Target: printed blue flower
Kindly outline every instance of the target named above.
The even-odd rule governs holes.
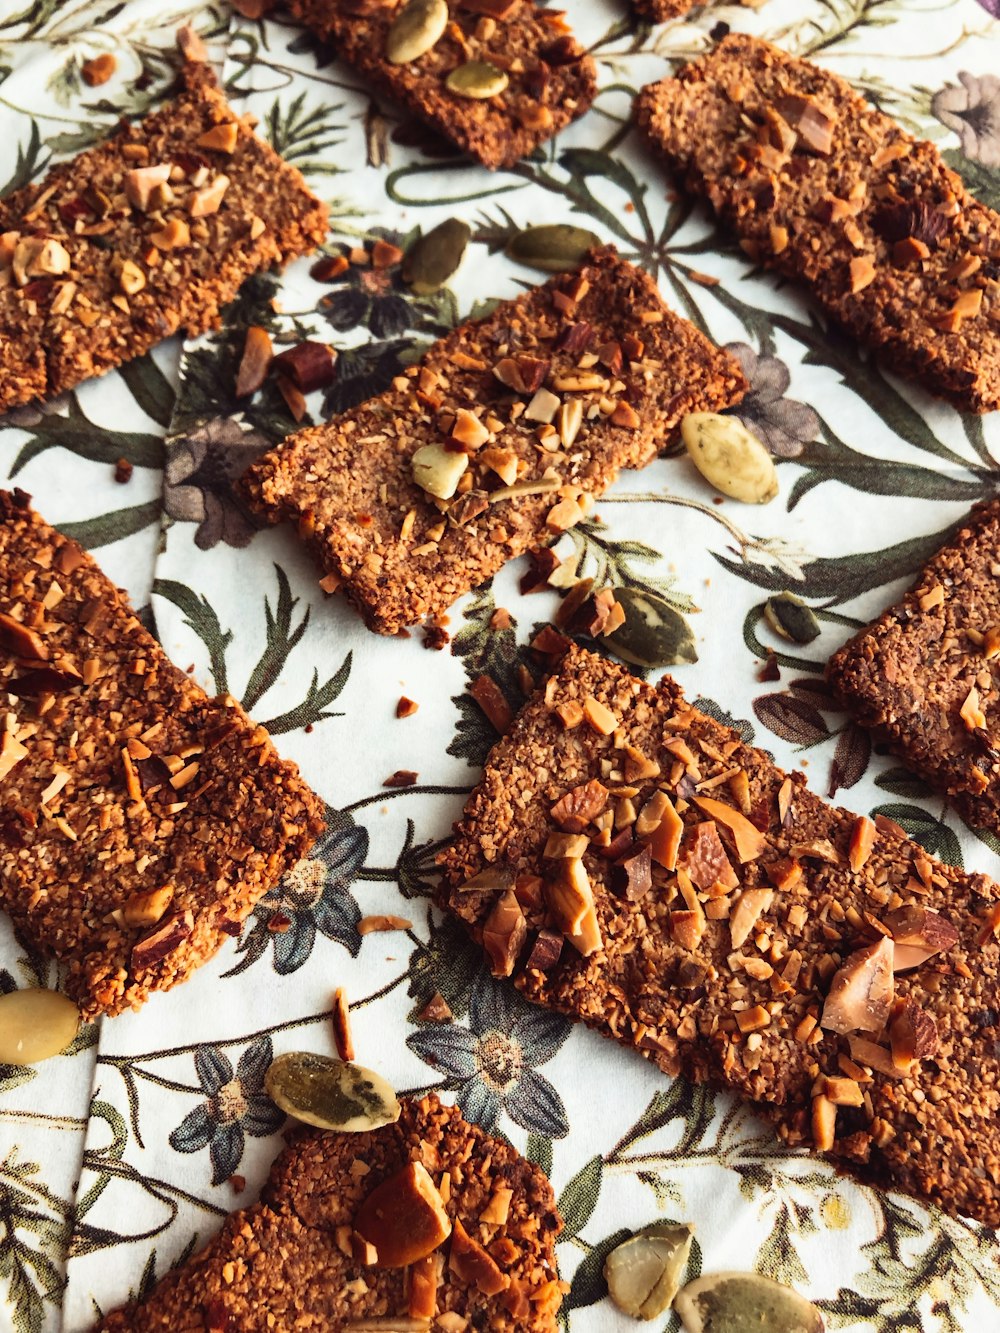
[[[265,1137],[275,1132],[284,1121],[284,1115],[263,1092],[264,1077],[273,1057],[271,1037],[262,1037],[248,1046],[240,1057],[235,1072],[229,1059],[218,1047],[202,1046],[195,1052],[195,1067],[199,1082],[208,1099],[192,1110],[169,1136],[170,1145],[178,1152],[193,1153],[208,1147],[213,1170],[212,1183],[219,1186],[236,1172],[242,1158],[246,1136]]]
[[[445,1086],[457,1092],[458,1103],[467,1118],[492,1131],[502,1111],[524,1129],[553,1138],[565,1137],[569,1128],[565,1107],[555,1087],[534,1067],[550,1061],[566,1039],[570,1026],[565,1020],[526,1003],[516,992],[492,981],[484,972],[478,976],[471,989],[468,1028],[456,1024],[420,1030],[409,1037],[407,1044],[424,1061],[445,1075]]]

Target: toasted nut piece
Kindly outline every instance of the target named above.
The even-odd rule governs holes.
[[[84,83],[91,87],[101,86],[111,78],[117,67],[117,61],[114,55],[110,53],[104,53],[83,63],[80,68],[81,77]]]
[[[478,461],[493,471],[507,486],[511,485],[517,480],[518,470],[518,455],[511,449],[491,447],[482,450],[478,457]]]
[[[510,1280],[478,1242],[469,1236],[460,1220],[456,1219],[454,1223],[448,1265],[459,1281],[477,1288],[484,1296],[494,1296],[505,1290]]]
[[[734,841],[736,853],[742,864],[758,859],[767,847],[767,840],[764,834],[758,829],[742,814],[734,808],[716,799],[697,795],[692,798],[693,802],[714,820],[729,829]]]
[[[490,722],[500,735],[504,735],[509,731],[513,721],[513,713],[499,686],[489,675],[478,676],[470,687],[469,692],[479,705]]]
[[[177,44],[185,60],[195,63],[205,62],[208,58],[208,51],[198,33],[189,25],[184,25],[176,33]]]
[[[948,919],[935,912],[916,906],[905,906],[887,914],[883,921],[884,926],[889,930],[895,943],[893,965],[896,972],[907,970],[921,964],[936,953],[946,951],[954,947],[960,938],[958,930]]]
[[[512,1188],[497,1186],[494,1190],[488,1203],[479,1216],[479,1222],[497,1227],[506,1225],[508,1219],[513,1193]]]
[[[169,885],[156,890],[131,896],[123,905],[122,913],[126,925],[130,927],[144,927],[156,924],[164,915],[173,897],[174,890]]]
[[[730,926],[732,949],[739,949],[749,937],[761,915],[769,910],[774,897],[773,889],[746,889],[739,897],[731,913],[729,922]]]
[[[31,264],[29,272],[39,275],[48,276],[58,276],[67,272],[71,267],[71,259],[69,253],[59,241],[50,238],[45,241]]]
[[[437,1294],[443,1275],[444,1259],[442,1254],[434,1253],[425,1256],[412,1265],[409,1272],[408,1299],[408,1313],[410,1317],[431,1320],[437,1313]]]
[[[192,933],[194,926],[194,917],[190,909],[171,917],[154,932],[137,942],[132,948],[130,964],[133,973],[152,966],[161,961],[180,946]]]
[[[599,701],[589,695],[584,701],[583,706],[584,718],[594,731],[602,735],[609,735],[617,729],[620,724],[617,717]]]
[[[730,862],[714,821],[708,820],[700,823],[692,829],[686,845],[685,867],[694,884],[703,891],[711,890],[717,883],[728,890],[737,888],[739,881]]]
[[[528,404],[523,414],[523,420],[540,422],[548,424],[552,422],[561,403],[560,397],[545,388],[539,388]]]
[[[452,1226],[439,1191],[424,1166],[419,1161],[411,1163],[387,1178],[371,1192],[361,1205],[354,1220],[354,1229],[374,1246],[378,1255],[377,1268],[400,1268],[414,1263],[433,1253],[452,1232]]]
[[[221,203],[230,183],[229,177],[221,173],[210,183],[193,192],[189,201],[188,210],[191,217],[196,218],[207,216],[218,212]]]
[[[480,419],[467,409],[459,408],[455,415],[455,421],[451,432],[454,438],[469,449],[477,450],[490,439],[490,432]]]
[[[496,977],[508,977],[512,975],[515,965],[527,939],[527,923],[519,902],[513,891],[508,891],[495,904],[483,926],[482,943],[490,959],[492,975]]]
[[[578,859],[563,858],[558,861],[553,877],[545,883],[545,898],[558,927],[566,936],[572,936],[579,931],[587,913],[593,905],[592,886],[582,860]]]
[[[853,258],[850,262],[850,289],[852,294],[857,294],[869,285],[876,278],[876,270],[874,262],[868,255]]]
[[[22,761],[30,752],[11,732],[5,731],[0,736],[0,780],[6,778],[16,765]]]
[[[684,829],[683,822],[666,793],[656,790],[645,803],[635,822],[635,836],[647,842],[653,859],[665,868],[672,871],[676,868],[678,853]]]
[[[877,835],[877,826],[867,817],[862,815],[857,817],[852,829],[849,850],[849,862],[851,870],[856,874],[861,871],[869,858]]]
[[[150,235],[149,240],[160,250],[170,250],[187,247],[191,242],[190,232],[187,222],[180,218],[171,218],[162,228]]]
[[[820,1153],[833,1149],[836,1135],[836,1105],[822,1094],[812,1099],[812,1126],[814,1149]]]
[[[630,902],[640,901],[652,888],[651,862],[651,850],[649,844],[641,844],[633,853],[616,862],[612,867],[611,882],[613,890]]]
[[[936,1054],[939,1044],[938,1028],[934,1016],[913,1001],[904,999],[890,1024],[889,1033],[893,1065],[902,1072],[908,1072],[915,1061],[932,1057]]]
[[[200,135],[195,141],[196,147],[219,151],[225,154],[232,154],[238,141],[238,123],[234,121],[229,121],[214,126]]]
[[[969,691],[960,709],[960,717],[969,731],[986,728],[986,717],[980,705],[980,696],[978,690],[974,685]]]
[[[270,336],[266,329],[260,326],[250,326],[247,330],[243,353],[237,374],[235,389],[235,397],[245,397],[256,392],[263,386],[272,358],[273,350]]]
[[[412,922],[408,919],[393,915],[378,914],[364,917],[359,921],[356,928],[359,934],[363,936],[369,933],[408,930],[412,928]]]
[[[543,973],[549,971],[558,961],[561,955],[564,939],[562,935],[554,931],[548,930],[541,930],[538,935],[533,945],[525,965],[525,970],[529,972],[535,970]]]
[[[119,278],[119,284],[124,292],[128,295],[135,295],[146,287],[146,276],[140,267],[131,260],[124,260]]]
[[[861,1031],[880,1032],[888,1019],[894,995],[893,968],[893,940],[884,936],[876,943],[851,954],[833,976],[820,1021],[820,1026],[827,1030],[845,1034]]]
[[[334,995],[333,1010],[333,1025],[335,1044],[340,1058],[345,1061],[354,1061],[355,1051],[350,1025],[349,1005],[343,988],[337,988]]]
[[[692,951],[697,948],[704,934],[706,927],[706,920],[704,912],[700,907],[696,910],[690,909],[673,911],[670,915],[670,926],[674,939],[681,947]]]
[[[609,794],[607,788],[595,778],[564,793],[563,797],[551,807],[550,816],[564,832],[577,834],[582,833],[589,823],[606,809]]]
[[[172,168],[170,162],[149,166],[134,168],[126,173],[124,182],[126,197],[131,204],[143,212],[147,211],[155,191],[160,187],[168,183]]]
[[[893,1078],[902,1078],[904,1073],[894,1064],[891,1051],[871,1040],[851,1033],[848,1040],[852,1059],[859,1064]]]
[[[836,1106],[846,1106],[857,1107],[863,1105],[863,1092],[858,1082],[851,1078],[843,1077],[827,1077],[823,1080],[823,1095]]]
[[[414,451],[411,462],[414,482],[425,491],[436,498],[447,500],[455,495],[461,477],[468,467],[469,459],[465,453],[449,451],[439,444],[428,444]]]

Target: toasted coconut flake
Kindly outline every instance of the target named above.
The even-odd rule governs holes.
[[[714,820],[728,828],[733,837],[738,858],[743,864],[758,859],[767,848],[767,838],[743,814],[720,800],[702,796],[693,796],[693,802]]]

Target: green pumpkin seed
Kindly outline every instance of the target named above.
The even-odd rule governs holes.
[[[457,219],[447,219],[419,238],[410,246],[403,260],[402,271],[403,279],[417,295],[426,295],[436,292],[453,278],[462,262],[471,234],[471,229],[466,223]]]
[[[767,622],[777,635],[799,644],[808,644],[821,635],[820,622],[810,607],[799,598],[787,591],[766,600],[764,607],[764,615]]]
[[[765,1328],[768,1333],[823,1333],[824,1323],[818,1310],[795,1291],[771,1279],[752,1273],[724,1272],[697,1279],[685,1287],[676,1298],[674,1307],[688,1333],[758,1333]]]
[[[460,96],[474,100],[487,100],[502,93],[507,89],[509,82],[508,74],[496,66],[484,61],[468,61],[459,66],[448,75],[446,82],[448,89]]]
[[[698,660],[694,638],[689,625],[682,615],[664,599],[652,593],[625,587],[615,588],[615,598],[625,614],[625,622],[602,640],[614,653],[625,661],[644,668],[666,667],[682,663],[692,663]]]
[[[38,988],[14,991],[0,996],[0,1064],[23,1066],[35,1064],[62,1052],[72,1043],[80,1027],[80,1016],[76,1006],[69,998],[58,992]]]
[[[587,229],[567,224],[549,224],[525,229],[516,234],[507,245],[505,252],[510,259],[545,272],[560,273],[579,267],[590,250],[601,245],[600,237]]]
[[[681,423],[682,438],[696,467],[710,484],[723,494],[744,503],[764,504],[778,495],[778,482],[774,463],[767,449],[736,417],[709,413],[694,413],[686,416]]]
[[[270,1066],[265,1077],[265,1089],[268,1095],[283,1111],[301,1121],[321,1128],[350,1133],[370,1131],[397,1121],[400,1114],[400,1105],[392,1088],[380,1075],[361,1066],[323,1055],[303,1052],[281,1054]]]
[[[431,50],[444,34],[449,18],[448,0],[409,0],[390,25],[386,38],[386,57],[389,62],[397,65],[410,63]]]
[[[673,1227],[663,1223],[657,1223],[645,1228],[611,1251],[605,1263],[604,1272],[612,1301],[625,1313],[637,1319],[652,1320],[664,1314],[670,1307],[679,1288],[681,1275],[688,1259],[693,1233],[689,1226]]]

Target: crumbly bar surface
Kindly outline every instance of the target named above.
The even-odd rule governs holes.
[[[340,586],[375,631],[391,634],[448,608],[458,597],[496,572],[506,561],[551,538],[583,516],[582,505],[608,488],[621,467],[641,467],[674,436],[685,413],[720,409],[740,400],[747,386],[737,364],[686,321],[668,311],[650,277],[606,250],[596,253],[578,275],[563,276],[497,308],[486,320],[464,324],[436,344],[384,394],[322,426],[302,431],[252,465],[240,483],[252,506],[273,522],[291,518],[327,576],[324,587]],[[469,464],[451,501],[436,500],[415,482],[412,460],[417,449],[432,444],[469,453]],[[508,483],[535,488],[502,499]]]
[[[430,1095],[419,1101],[403,1100],[399,1123],[358,1135],[302,1131],[275,1162],[259,1203],[231,1215],[217,1238],[185,1265],[168,1273],[141,1305],[109,1314],[97,1323],[92,1333],[267,1333],[274,1329],[310,1329],[346,1333],[354,1320],[386,1318],[386,1327],[408,1327],[407,1269],[377,1269],[354,1261],[339,1247],[338,1231],[349,1233],[360,1204],[377,1185],[410,1162],[421,1162],[437,1185],[447,1175],[451,1191],[445,1208],[487,1252],[509,1279],[502,1292],[488,1297],[455,1274],[446,1257],[437,1292],[437,1313],[453,1315],[448,1329],[489,1329],[493,1333],[555,1333],[561,1293],[556,1270],[555,1239],[562,1227],[551,1188],[540,1169]],[[508,1219],[503,1223],[480,1221],[497,1189],[510,1192]],[[434,1319],[428,1329],[446,1328]]]
[[[684,14],[694,7],[698,0],[633,0],[633,6],[638,14],[655,22],[661,23]]]
[[[309,192],[299,171],[283,162],[228,106],[207,63],[187,62],[183,70],[183,91],[159,111],[135,124],[123,124],[109,140],[51,171],[45,178],[0,200],[0,412],[33,399],[54,396],[142,354],[180,328],[193,336],[220,324],[220,311],[249,275],[307,252],[324,239],[327,208]]]
[[[465,920],[493,957],[505,957],[523,994],[639,1050],[665,1071],[735,1090],[772,1121],[786,1144],[830,1150],[841,1166],[876,1184],[900,1189],[995,1226],[1000,1222],[1000,1066],[997,1059],[1000,889],[986,878],[936,862],[889,821],[870,821],[817,799],[798,772],[786,777],[763,752],[744,745],[737,734],[686,704],[676,683],[666,676],[654,690],[615,665],[575,647],[495,748],[443,860],[445,905]],[[567,827],[579,829],[600,944],[586,956],[558,931],[565,926],[564,870],[551,837]],[[878,999],[859,1029],[828,1016],[847,961],[878,948],[892,931],[895,966],[922,959],[886,989],[855,983],[854,999]],[[625,863],[639,852],[647,801],[669,799],[676,813],[644,838],[655,848],[650,884],[644,891]],[[614,837],[631,826],[636,842],[607,849],[597,827],[610,809]],[[673,855],[654,859],[675,816],[680,816]],[[515,946],[504,955],[505,933],[518,904],[527,930],[512,930]],[[494,882],[481,888],[463,886],[485,870]],[[507,921],[497,921],[499,890],[514,884],[503,900]],[[915,930],[926,947],[906,955]]]
[[[289,0],[289,12],[319,35],[333,42],[342,58],[359,70],[376,90],[396,100],[447,139],[491,169],[514,165],[588,109],[596,93],[596,67],[572,35],[563,15],[539,7],[534,0],[448,0],[450,19],[447,29],[431,50],[406,64],[392,64],[385,56],[388,31],[407,0]],[[485,62],[506,73],[509,83],[503,92],[482,101],[455,94],[446,85],[447,76],[466,62]]]
[[[933,557],[905,597],[847,643],[829,660],[828,675],[838,697],[910,767],[947,797],[971,825],[1000,833],[1000,516],[1000,501],[977,505],[952,541]]]
[[[0,492],[0,789],[0,905],[31,945],[60,961],[65,987],[87,1019],[137,1006],[154,990],[171,988],[216,952],[258,901],[306,851],[322,828],[322,805],[300,779],[296,767],[280,759],[263,727],[255,726],[231,698],[211,699],[169,661],[121,595],[84,551],[33,514],[23,493]]]
[[[965,410],[981,413],[1000,407],[1000,216],[973,198],[930,143],[916,140],[857,95],[844,80],[748,35],[730,35],[709,54],[672,77],[644,88],[636,106],[639,125],[691,191],[703,197],[736,233],[750,258],[807,284],[823,308],[853,336],[877,349],[889,366]]]

